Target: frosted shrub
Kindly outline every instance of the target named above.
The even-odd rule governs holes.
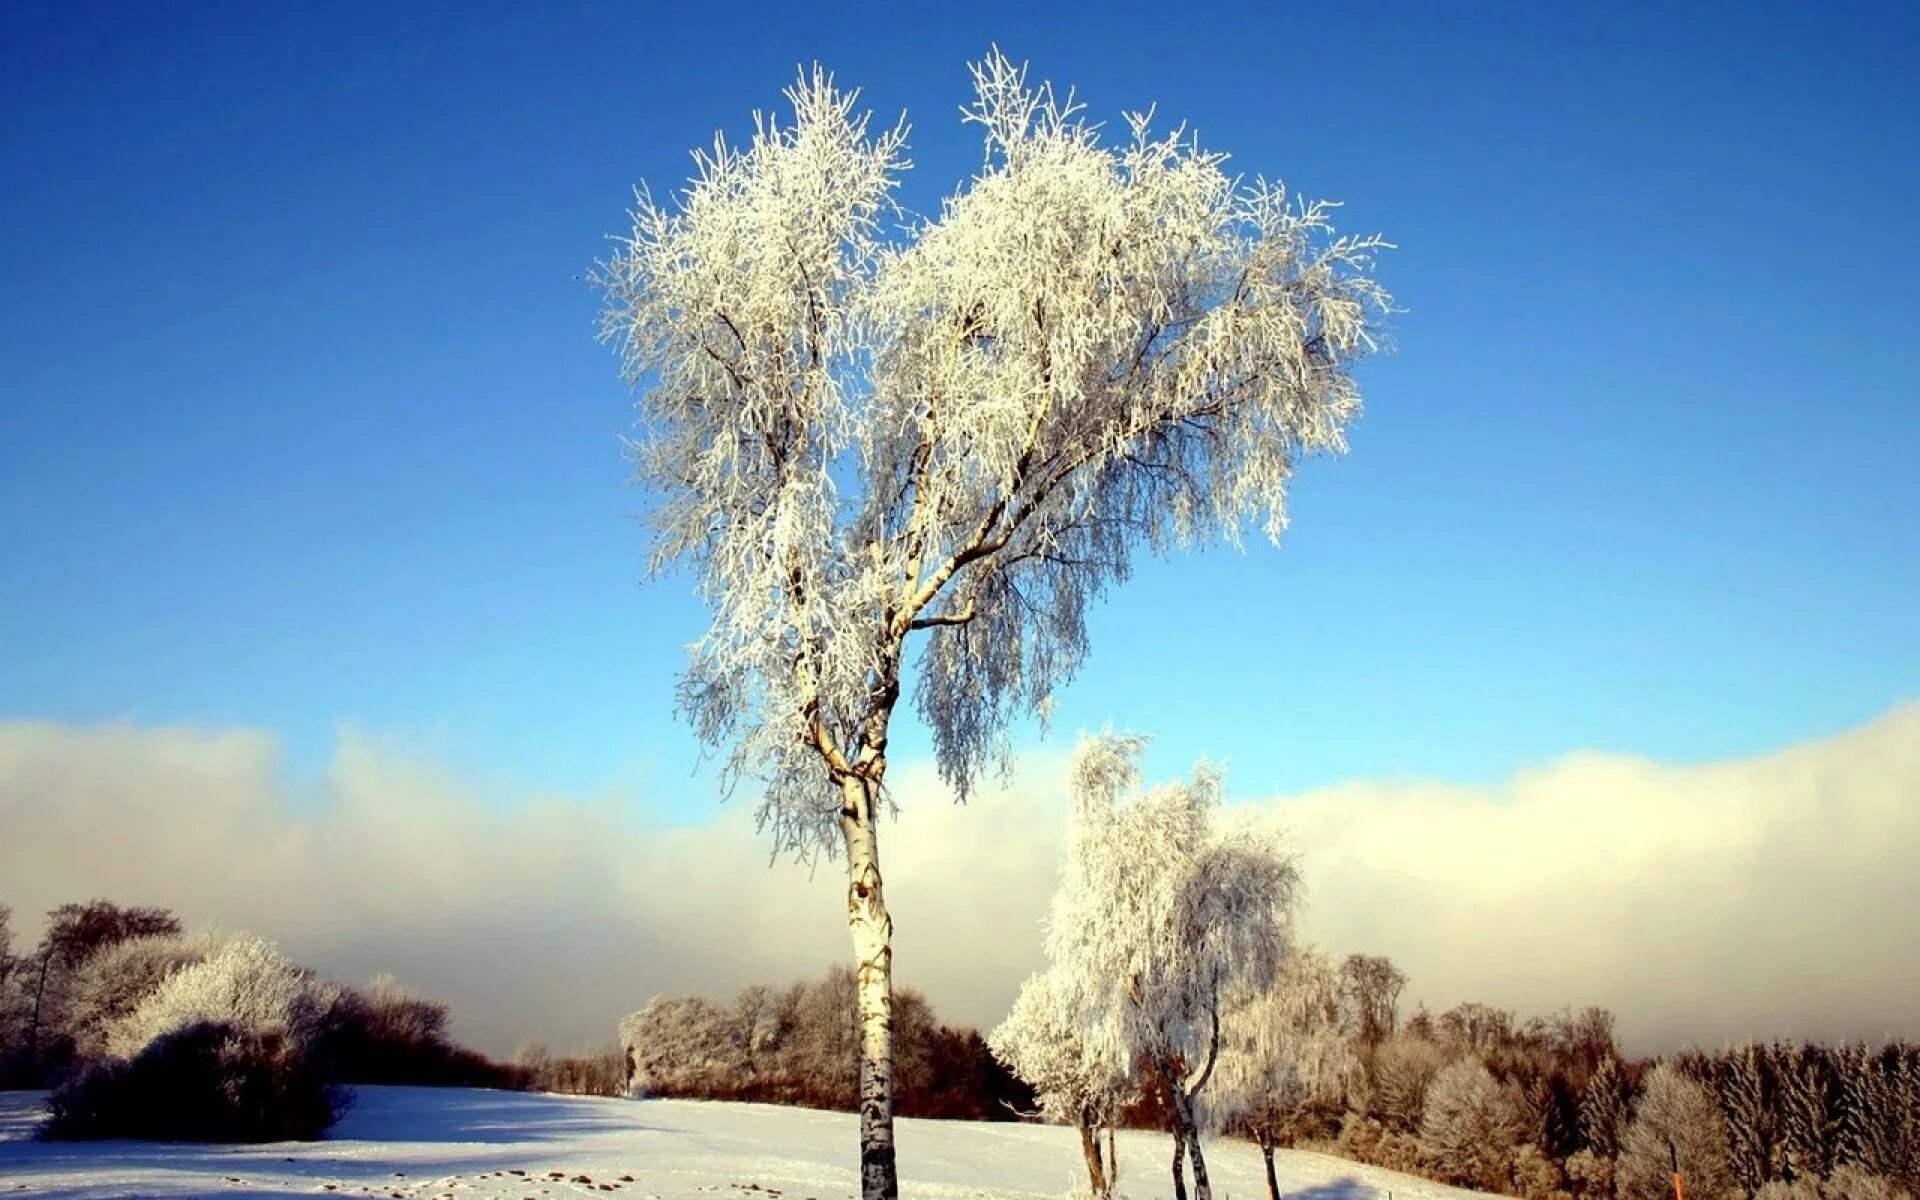
[[[1616,1189],[1620,1200],[1663,1200],[1672,1193],[1673,1164],[1676,1156],[1689,1200],[1732,1200],[1740,1194],[1731,1172],[1725,1123],[1718,1105],[1704,1087],[1671,1063],[1660,1063],[1650,1073],[1624,1139],[1616,1170]]]
[[[88,1066],[52,1094],[42,1136],[58,1139],[135,1138],[170,1141],[247,1142],[318,1139],[345,1108],[345,1095],[329,1086],[299,1043],[282,1031],[242,1029],[229,1023],[199,1022],[161,1034],[130,1061],[116,1059]]]
[[[1791,1182],[1777,1179],[1767,1183],[1754,1194],[1753,1200],[1913,1200],[1913,1194],[1894,1181],[1852,1163],[1837,1168],[1824,1180],[1799,1179]]]
[[[1611,1197],[1613,1193],[1613,1160],[1590,1150],[1581,1150],[1570,1156],[1565,1162],[1565,1172],[1569,1185],[1576,1194],[1589,1197]]]
[[[1529,1143],[1514,1147],[1510,1155],[1509,1174],[1511,1182],[1511,1193],[1527,1200],[1551,1200],[1564,1194],[1561,1190],[1563,1179],[1559,1165],[1536,1145]]]
[[[158,936],[135,938],[112,945],[89,958],[76,976],[71,1004],[70,1023],[81,1056],[94,1059],[108,1052],[107,1031],[130,1016],[143,1002],[160,989],[174,973],[204,961],[218,944],[210,937]]]
[[[632,1068],[628,1089],[636,1096],[696,1094],[706,1096],[728,1095],[738,1091],[746,1082],[747,1056],[725,1007],[699,996],[659,996],[621,1023],[620,1038]],[[842,1061],[852,1064],[850,1055]]]
[[[357,1083],[512,1088],[527,1086],[531,1073],[495,1063],[454,1043],[448,1034],[449,1012],[445,1004],[423,997],[382,974],[365,987],[316,991],[313,1007],[319,1020],[318,1042],[330,1066],[342,1081]]]
[[[1418,1129],[1424,1115],[1427,1089],[1447,1059],[1439,1047],[1426,1039],[1413,1037],[1395,1037],[1382,1044],[1374,1055],[1371,1087],[1367,1100],[1367,1110],[1389,1128],[1408,1132]]]
[[[107,1053],[128,1059],[138,1055],[159,1037],[187,1026],[207,1022],[223,1024],[245,1033],[276,1034],[303,1042],[313,1035],[325,1010],[326,993],[315,985],[311,972],[288,961],[271,942],[243,936],[220,947],[203,960],[168,974],[162,985],[127,1014],[106,1026],[104,1041]]]
[[[1510,1096],[1475,1057],[1453,1062],[1437,1073],[1427,1091],[1420,1133],[1422,1152],[1434,1169],[1452,1181],[1492,1189],[1505,1186],[1511,1150],[1524,1136],[1522,1120]]]
[[[1836,1168],[1822,1185],[1823,1200],[1914,1200],[1914,1194],[1896,1182],[1855,1164],[1847,1164]]]

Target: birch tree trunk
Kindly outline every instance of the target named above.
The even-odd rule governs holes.
[[[1269,1200],[1281,1200],[1275,1171],[1275,1143],[1269,1138],[1262,1136],[1260,1143],[1265,1165],[1265,1173]]]
[[[1188,1200],[1188,1195],[1185,1177],[1184,1163],[1187,1146],[1187,1139],[1184,1130],[1176,1130],[1174,1137],[1174,1151],[1172,1169],[1174,1192],[1176,1200]]]
[[[862,1200],[898,1200],[898,1188],[893,1121],[892,977],[891,919],[886,907],[878,853],[877,823],[880,805],[879,764],[869,775],[847,775],[841,782],[843,801],[841,824],[846,848],[849,879],[847,913],[855,953],[860,1054],[859,1077],[860,1149]]]
[[[1176,1122],[1179,1127],[1176,1138],[1187,1144],[1192,1162],[1194,1200],[1211,1200],[1211,1191],[1192,1102],[1177,1085],[1171,1088],[1176,1116]]]
[[[1083,1155],[1089,1175],[1091,1196],[1103,1198],[1109,1196],[1111,1184],[1105,1170],[1097,1127],[1084,1118],[1077,1122],[1082,1145]]]
[[[1211,1189],[1203,1154],[1198,1130],[1190,1124],[1188,1136],[1191,1144],[1190,1149],[1194,1182],[1194,1200],[1211,1200]]]

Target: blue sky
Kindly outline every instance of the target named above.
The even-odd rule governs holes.
[[[440,755],[498,792],[627,790],[687,820],[713,811],[691,735],[671,714],[674,673],[703,620],[683,580],[638,586],[644,548],[617,440],[634,416],[581,277],[620,229],[632,184],[677,185],[717,127],[738,134],[807,60],[822,60],[886,117],[908,111],[917,170],[906,199],[922,209],[979,164],[977,137],[958,123],[968,62],[994,41],[1110,118],[1153,102],[1253,172],[1347,203],[1344,224],[1396,240],[1382,273],[1402,304],[1397,353],[1363,372],[1369,408],[1348,457],[1301,473],[1288,545],[1150,562],[1097,613],[1091,665],[1061,699],[1056,738],[1108,723],[1155,733],[1169,770],[1207,750],[1232,762],[1236,790],[1295,790],[1353,777],[1487,780],[1589,746],[1684,762],[1745,754],[1857,725],[1920,690],[1920,404],[1914,280],[1920,273],[1920,11],[1908,6],[1374,6],[1118,7],[1073,18],[1025,5],[901,17],[897,6],[865,8],[511,5],[14,4],[0,20],[0,717],[265,728],[282,736],[295,783],[323,770],[343,724]]]

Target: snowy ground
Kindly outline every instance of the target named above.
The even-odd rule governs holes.
[[[400,1200],[630,1196],[643,1200],[854,1200],[854,1116],[792,1108],[670,1100],[628,1101],[473,1090],[371,1087],[358,1089],[353,1107],[325,1142],[232,1147],[123,1142],[41,1143],[31,1138],[43,1095],[0,1092],[0,1200],[17,1194],[77,1200],[116,1197],[388,1197]],[[1084,1185],[1077,1139],[1069,1129],[1024,1125],[906,1120],[896,1131],[905,1200],[1058,1196]],[[1286,1152],[1277,1164],[1282,1190],[1298,1200],[1454,1200],[1475,1194],[1309,1152]],[[1170,1194],[1168,1138],[1138,1132],[1120,1135],[1121,1193],[1136,1200],[1162,1200]],[[1250,1145],[1223,1142],[1208,1148],[1210,1174],[1219,1200],[1265,1200],[1260,1157]]]

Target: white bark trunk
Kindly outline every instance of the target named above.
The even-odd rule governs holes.
[[[880,799],[878,782],[850,775],[842,781],[844,803],[842,821],[849,877],[847,913],[855,953],[861,1057],[859,1073],[860,1149],[862,1200],[898,1200],[898,1186],[893,1129],[892,980],[891,919],[886,908],[878,854],[877,827]]]

